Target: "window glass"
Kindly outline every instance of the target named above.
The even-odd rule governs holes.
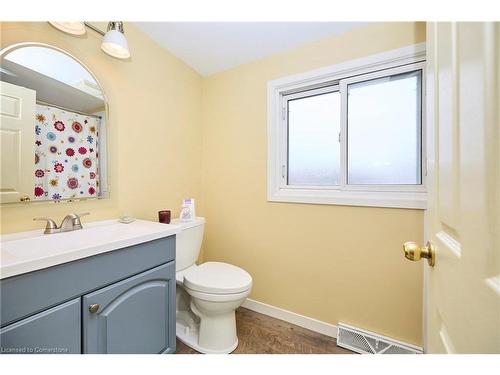
[[[288,185],[310,185],[314,186],[331,185],[338,185],[340,181],[340,145],[339,141],[340,125],[340,93],[336,91],[323,94],[295,99],[288,101]]]
[[[348,169],[347,178],[348,184],[421,184],[421,70],[413,72],[395,75],[348,85],[347,152]]]

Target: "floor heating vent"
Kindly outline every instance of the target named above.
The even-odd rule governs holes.
[[[413,345],[407,344],[367,331],[341,323],[338,323],[337,345],[362,354],[422,354],[422,349]]]

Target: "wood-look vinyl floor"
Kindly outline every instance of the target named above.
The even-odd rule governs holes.
[[[236,311],[237,332],[239,341],[237,349],[232,353],[236,354],[353,354],[353,352],[337,346],[334,338],[314,332],[287,322],[240,307]],[[198,354],[198,352],[177,340],[177,354]]]

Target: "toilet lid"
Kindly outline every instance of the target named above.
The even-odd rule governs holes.
[[[184,275],[184,285],[185,287],[196,291],[215,294],[225,294],[242,292],[248,290],[252,284],[252,277],[245,270],[230,264],[218,262],[206,262],[188,271]]]

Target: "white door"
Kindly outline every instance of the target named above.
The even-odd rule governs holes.
[[[0,192],[0,203],[6,203],[26,201],[33,197],[34,181],[34,166],[35,134],[34,130],[36,98],[36,91],[4,82],[0,82],[0,157],[1,161]]]
[[[425,340],[427,353],[500,353],[500,147],[499,122],[500,28],[498,23],[427,23],[427,88],[428,170],[430,199],[426,222],[427,239],[435,246],[435,267],[427,267]]]

